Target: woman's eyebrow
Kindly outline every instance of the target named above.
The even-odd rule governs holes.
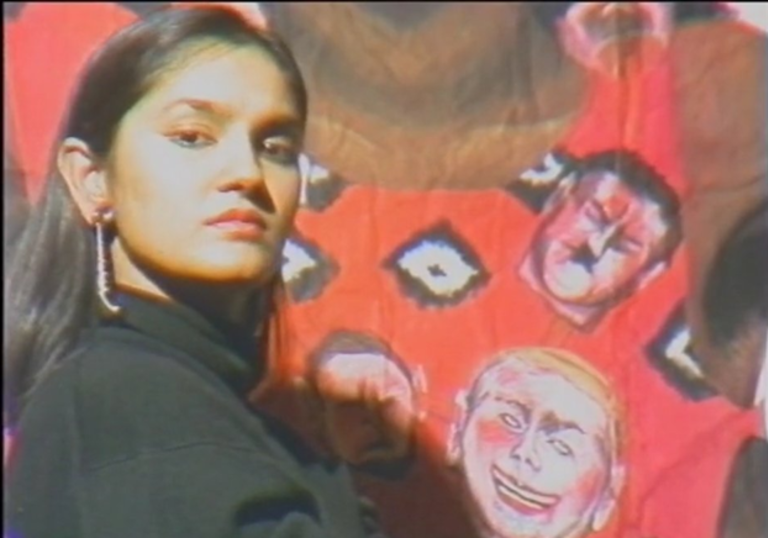
[[[251,130],[254,136],[283,136],[300,137],[305,129],[302,119],[296,114],[283,111],[276,111],[265,114],[257,119],[254,123]],[[188,111],[201,114],[217,122],[231,120],[237,115],[234,108],[225,103],[210,100],[194,98],[181,98],[172,101],[163,106],[160,111],[160,115],[173,114],[178,108],[184,113]]]
[[[303,123],[300,118],[294,115],[281,113],[264,119],[253,129],[262,135],[276,135],[299,136],[303,131]]]
[[[181,98],[170,102],[161,108],[161,113],[166,113],[171,112],[178,108],[186,107],[209,116],[221,118],[231,118],[234,114],[233,110],[227,105],[223,103],[208,100],[192,98]]]

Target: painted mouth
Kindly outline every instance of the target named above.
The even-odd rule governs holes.
[[[565,298],[581,297],[591,288],[590,284],[594,276],[589,267],[572,260],[569,260],[552,267],[544,273],[544,282],[551,293],[558,297]]]
[[[541,493],[530,488],[521,483],[511,476],[504,473],[497,466],[493,466],[491,470],[491,476],[496,490],[499,497],[505,504],[518,511],[533,512],[542,512],[548,510],[559,501],[559,496]]]

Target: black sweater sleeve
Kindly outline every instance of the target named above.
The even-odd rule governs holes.
[[[285,474],[279,466],[250,451],[212,445],[197,445],[145,455],[90,471],[82,478],[81,523],[84,538],[133,538],[139,536],[146,538],[283,538],[336,538],[321,520],[320,509],[306,490]]]
[[[380,536],[368,509],[361,505],[346,467],[295,455],[281,435],[207,374],[152,352],[136,353],[135,346],[96,346],[57,373],[23,413],[18,458],[12,462],[6,506],[7,530],[22,538],[359,538]]]

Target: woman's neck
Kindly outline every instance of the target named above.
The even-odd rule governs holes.
[[[257,288],[246,289],[242,286],[213,285],[196,282],[181,282],[177,281],[159,282],[155,280],[151,286],[140,286],[130,283],[118,283],[117,289],[130,293],[142,295],[187,307],[197,312],[223,331],[230,334],[254,335],[261,318],[267,313],[261,304],[264,300],[263,294],[269,292],[265,287],[260,294]]]

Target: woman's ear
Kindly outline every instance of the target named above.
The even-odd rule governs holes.
[[[87,144],[80,139],[69,137],[63,141],[59,148],[57,156],[57,167],[64,180],[71,195],[85,221],[92,225],[98,212],[111,207],[111,201],[108,194],[105,169],[100,163]]]

